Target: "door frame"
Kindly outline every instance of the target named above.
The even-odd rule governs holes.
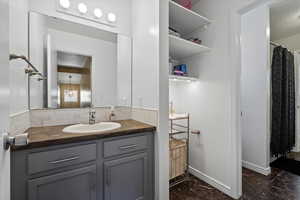
[[[3,137],[7,134],[9,127],[9,100],[10,96],[9,75],[9,0],[0,0],[0,36],[1,34],[0,41],[0,65],[1,69],[0,78],[0,134],[0,199],[10,200],[10,151],[4,150],[4,146]]]
[[[233,157],[232,161],[233,163],[233,168],[231,172],[231,189],[232,197],[238,199],[242,194],[242,153],[241,112],[241,89],[240,85],[241,79],[241,28],[241,19],[244,14],[258,7],[269,3],[270,4],[284,0],[251,0],[248,4],[239,0],[233,0],[236,5],[231,10],[229,18],[230,18],[230,39],[229,51],[231,71],[232,77],[230,81],[231,105],[231,118],[230,122],[231,134],[231,144],[230,153]]]

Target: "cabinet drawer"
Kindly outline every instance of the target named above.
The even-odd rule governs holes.
[[[137,136],[139,137],[135,137],[122,139],[117,140],[109,141],[104,142],[104,157],[107,158],[107,157],[119,155],[136,151],[147,149],[148,145],[148,143],[147,136]]]
[[[84,145],[73,147],[47,151],[42,152],[32,153],[28,155],[28,172],[29,174],[33,174],[58,168],[65,167],[86,162],[92,161],[96,159],[96,144],[90,144],[88,145]]]

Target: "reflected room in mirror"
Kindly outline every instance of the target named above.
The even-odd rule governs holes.
[[[33,12],[29,12],[29,56],[30,60],[46,78],[45,80],[36,79],[35,77],[29,77],[29,105],[30,109],[56,109],[98,107],[107,107],[114,106],[131,107],[131,63],[132,53],[131,46],[132,42],[130,37],[106,31],[89,26],[52,17]]]
[[[92,57],[63,52],[57,52],[57,76],[58,74],[57,83],[57,89],[58,91],[57,96],[58,108],[78,108],[82,107],[82,108],[91,106],[91,74],[90,76],[91,69]],[[54,101],[55,97],[51,97]],[[56,86],[54,82],[54,88]],[[52,102],[49,104],[53,104]],[[55,88],[52,89],[55,90]]]

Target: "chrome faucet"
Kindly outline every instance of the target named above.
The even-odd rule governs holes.
[[[93,108],[92,110],[92,105],[89,109],[89,124],[91,125],[96,123],[96,112]]]

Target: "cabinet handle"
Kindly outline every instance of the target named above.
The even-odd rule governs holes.
[[[51,164],[60,164],[61,163],[73,161],[79,159],[79,156],[75,156],[75,157],[68,158],[59,160],[52,161],[48,162]]]
[[[121,151],[122,150],[128,150],[132,149],[137,148],[137,145],[129,145],[127,146],[123,146],[119,147]]]

